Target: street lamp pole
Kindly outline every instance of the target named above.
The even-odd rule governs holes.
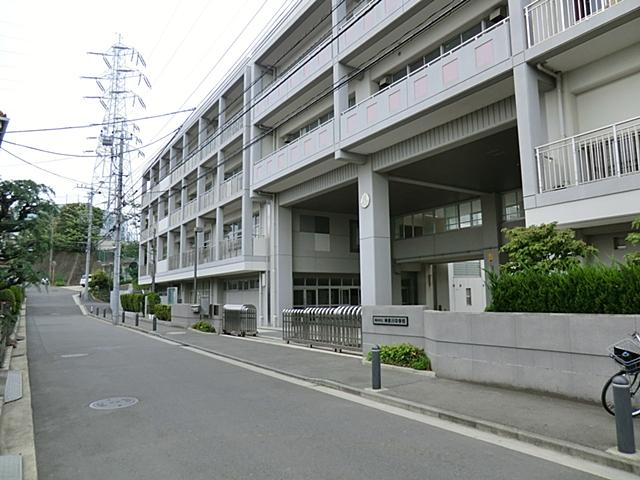
[[[203,232],[203,228],[197,225],[194,229],[194,237],[195,235],[194,242],[194,267],[193,290],[193,305],[197,304],[197,274],[198,260],[199,262],[198,255],[198,250],[199,244],[198,240],[199,236],[199,233]]]

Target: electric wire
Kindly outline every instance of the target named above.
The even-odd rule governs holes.
[[[4,151],[8,154],[20,161],[37,169],[65,180],[74,182],[79,183],[83,185],[89,185],[86,182],[76,179],[64,176],[52,171],[43,168],[26,160],[15,154],[3,147],[0,147],[0,150]]]

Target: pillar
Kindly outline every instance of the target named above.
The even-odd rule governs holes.
[[[362,305],[392,305],[391,245],[390,230],[389,197],[388,178],[374,171],[370,161],[358,167],[359,216],[360,248],[360,268],[362,299]]]
[[[274,248],[273,261],[271,267],[271,299],[273,322],[273,326],[281,326],[281,313],[284,308],[291,308],[293,305],[293,268],[292,213],[290,208],[282,207],[275,202],[274,213],[275,219],[273,236]]]
[[[245,112],[243,122],[243,147],[242,169],[243,173],[242,186],[242,210],[241,214],[242,218],[242,256],[253,256],[253,203],[250,196],[251,190],[251,157],[253,149],[252,144],[252,140],[254,135],[251,118],[251,109],[246,107],[251,106],[252,96],[252,89],[251,85],[252,75],[252,67],[250,65],[245,68],[244,83],[244,108]]]

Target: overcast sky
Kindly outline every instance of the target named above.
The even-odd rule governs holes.
[[[122,35],[123,43],[140,51],[147,63],[146,73],[153,88],[138,90],[148,108],[128,111],[129,118],[148,116],[196,107],[282,7],[290,4],[292,0],[139,0],[100,2],[69,0],[4,0],[0,17],[0,108],[10,119],[9,128],[0,152],[0,179],[31,179],[54,188],[58,203],[85,201],[87,192],[77,188],[78,183],[90,183],[96,158],[75,158],[66,155],[82,155],[95,148],[97,142],[86,138],[99,134],[99,127],[63,131],[28,133],[9,133],[12,131],[100,123],[105,112],[97,101],[82,97],[101,94],[94,82],[79,77],[102,75],[106,67],[100,57],[88,55],[88,51],[106,51]],[[182,123],[188,114],[184,113],[176,116],[138,122],[141,140],[146,145],[166,135]],[[142,166],[162,146],[161,142],[145,149],[147,160],[132,158],[134,180],[138,181]],[[69,178],[64,179],[30,166],[10,155],[7,151],[44,169]],[[52,151],[57,154],[44,153],[7,143],[16,143]],[[245,33],[236,39],[248,23]],[[205,77],[202,87],[196,89]],[[230,52],[223,55],[231,44]],[[218,61],[218,66],[209,73]]]

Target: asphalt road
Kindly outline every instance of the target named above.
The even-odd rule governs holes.
[[[573,469],[387,413],[219,361],[155,339],[81,315],[67,290],[50,287],[48,292],[29,291],[27,330],[39,480],[145,479],[384,479],[563,480],[600,478]],[[93,410],[88,404],[109,397],[136,397],[140,403],[116,410]]]

